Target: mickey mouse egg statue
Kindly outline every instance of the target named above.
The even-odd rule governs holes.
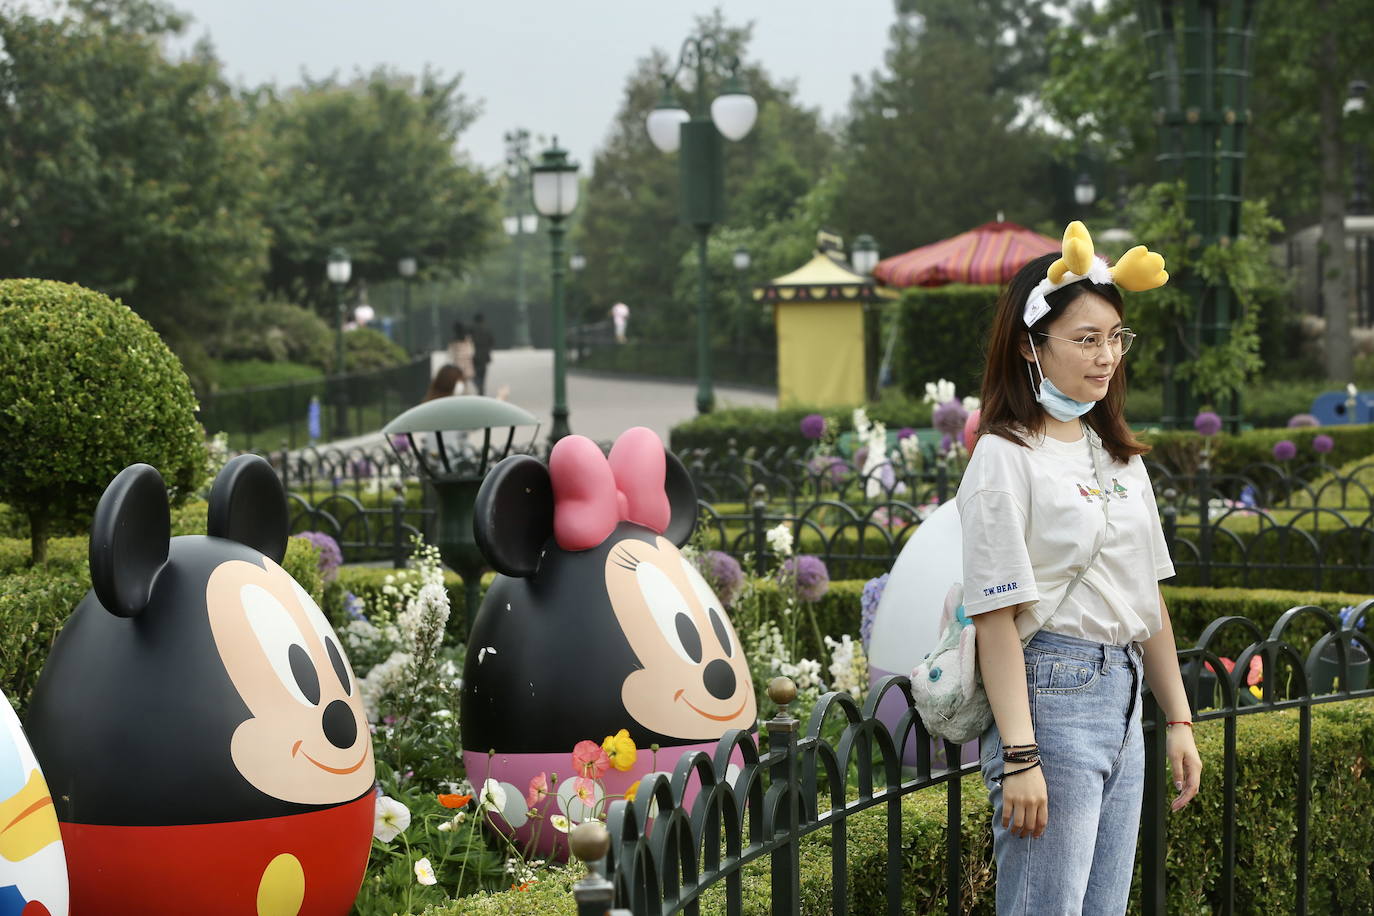
[[[733,729],[748,731],[756,724],[755,693],[742,646],[718,598],[678,548],[688,540],[696,524],[696,492],[686,470],[650,429],[632,428],[620,436],[607,458],[590,439],[565,436],[551,450],[548,467],[528,456],[508,457],[491,471],[478,494],[474,525],[479,546],[497,572],[474,623],[465,664],[462,710],[467,775],[476,787],[489,786],[488,799],[523,840],[535,834],[527,798],[554,824],[537,832],[540,852],[566,852],[558,827],[600,812],[649,771],[672,771],[680,756],[692,751],[715,752],[717,740]],[[601,742],[624,729],[638,750],[628,769],[589,766],[598,784],[579,783],[570,752],[582,741]],[[547,799],[529,786],[542,775],[558,784]]]
[[[46,783],[8,699],[0,692],[0,916],[66,916],[68,909],[68,884],[65,860],[59,827]]]
[[[208,913],[253,916],[343,916],[350,910],[365,871],[374,815],[374,761],[356,680],[332,629],[310,596],[280,567],[289,534],[283,487],[267,463],[254,455],[232,459],[217,476],[209,499],[207,536],[172,537],[165,485],[155,469],[134,464],[116,477],[100,499],[91,531],[90,566],[94,588],[78,606],[53,646],[31,703],[27,729],[49,781],[68,858],[73,915]]]

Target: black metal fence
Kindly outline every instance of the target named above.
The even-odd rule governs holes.
[[[208,434],[227,432],[232,449],[243,451],[284,448],[294,450],[318,440],[340,439],[374,431],[405,409],[421,401],[430,379],[428,355],[394,368],[210,393],[201,399],[200,419]]]
[[[593,862],[591,876],[574,888],[580,916],[602,916],[615,904],[634,916],[697,914],[707,892],[721,893],[727,914],[742,913],[744,869],[753,862],[768,862],[772,914],[800,913],[802,840],[810,834],[828,830],[830,854],[829,912],[842,916],[851,912],[847,820],[874,807],[886,812],[887,856],[881,912],[904,913],[901,799],[936,785],[946,786],[944,912],[963,913],[976,902],[965,898],[960,779],[979,770],[976,762],[941,767],[933,764],[930,737],[913,706],[908,679],[895,675],[876,685],[862,706],[842,692],[824,695],[805,726],[786,712],[796,688],[783,678],[768,686],[779,713],[764,723],[765,748],[749,733],[734,729],[721,739],[714,754],[685,756],[673,772],[646,775],[632,801],[614,801],[607,812],[608,844],[573,845],[588,860],[605,850],[605,863]],[[1298,888],[1289,913],[1307,913],[1313,852],[1308,841],[1313,807],[1311,710],[1316,705],[1374,696],[1366,681],[1374,642],[1355,627],[1374,602],[1362,604],[1344,631],[1334,616],[1319,608],[1301,607],[1287,611],[1267,635],[1246,618],[1223,618],[1210,625],[1195,647],[1178,652],[1198,721],[1223,720],[1223,759],[1205,761],[1207,780],[1221,780],[1223,802],[1219,912],[1233,913],[1235,881],[1261,878],[1238,873],[1235,806],[1237,785],[1236,723],[1240,717],[1285,709],[1299,710],[1297,787],[1292,799]],[[1166,755],[1163,714],[1147,691],[1143,714],[1146,766],[1139,854],[1142,912],[1151,916],[1166,913]],[[1225,670],[1217,648],[1232,631],[1250,638],[1230,675],[1212,679],[1222,699],[1209,709],[1201,675]],[[1262,658],[1266,673],[1262,696],[1249,706],[1238,703],[1250,658]],[[1304,659],[1288,637],[1298,623],[1318,624],[1324,630]],[[876,716],[880,702],[892,691],[901,694],[906,707],[891,730]],[[918,755],[914,772],[902,768],[904,749],[914,745]],[[1362,657],[1365,682],[1353,690],[1350,678]],[[734,754],[745,762],[734,780],[726,774]],[[960,760],[960,747],[944,744],[945,760]],[[839,719],[839,739],[824,737],[830,720]],[[880,911],[870,904],[863,914]]]

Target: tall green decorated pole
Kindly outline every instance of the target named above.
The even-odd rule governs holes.
[[[1249,121],[1248,95],[1253,47],[1256,0],[1139,0],[1151,62],[1150,80],[1155,96],[1160,149],[1157,159],[1167,180],[1182,180],[1186,188],[1186,213],[1194,234],[1188,243],[1195,251],[1229,243],[1240,234],[1245,128]],[[1163,372],[1164,392],[1163,426],[1176,428],[1188,425],[1199,404],[1186,379],[1179,376],[1179,366],[1196,359],[1202,348],[1227,343],[1237,315],[1235,297],[1225,279],[1208,280],[1192,269],[1174,280],[1187,294],[1194,307],[1191,321],[1181,324],[1165,343]],[[1234,393],[1229,404],[1216,404],[1229,426],[1239,425],[1240,397]]]
[[[698,263],[697,319],[698,413],[709,413],[714,405],[710,336],[710,284],[708,262],[708,241],[711,228],[724,217],[724,206],[722,137],[738,142],[749,133],[757,116],[757,102],[745,92],[738,78],[738,60],[729,61],[729,77],[721,94],[707,105],[707,81],[711,70],[720,62],[721,48],[711,36],[693,36],[684,41],[675,70],[663,76],[664,91],[659,104],[646,119],[646,128],[653,143],[665,154],[680,150],[681,196],[680,207],[681,221],[694,227],[697,235]],[[695,68],[694,111],[690,115],[674,100],[673,87],[679,73],[686,67]]]

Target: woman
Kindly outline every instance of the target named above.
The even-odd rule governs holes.
[[[1156,581],[1174,575],[1150,483],[1140,458],[1149,448],[1134,438],[1122,415],[1126,384],[1120,365],[1135,336],[1123,323],[1123,301],[1117,285],[1142,291],[1165,283],[1162,258],[1139,247],[1110,270],[1094,257],[1086,228],[1076,221],[1065,233],[1064,256],[1047,255],[1024,266],[999,298],[984,375],[980,435],[956,497],[963,527],[964,609],[975,624],[978,664],[995,720],[981,738],[983,772],[993,806],[998,914],[1125,913],[1142,799],[1144,764],[1140,721],[1142,674],[1167,717],[1167,752],[1178,793],[1171,806],[1176,812],[1196,794],[1201,770],[1168,613]]]
[[[447,352],[449,362],[461,370],[465,381],[476,378],[475,360],[476,350],[470,331],[462,321],[455,321],[452,327],[453,331],[453,338],[448,347]]]
[[[426,457],[442,469],[447,461],[450,465],[458,460],[466,440],[466,433],[454,431],[446,433],[437,431],[420,433],[419,447]],[[439,398],[464,394],[466,389],[466,376],[462,369],[454,365],[444,365],[434,374],[421,403]]]

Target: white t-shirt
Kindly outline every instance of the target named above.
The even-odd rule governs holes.
[[[1053,615],[1045,630],[1117,646],[1146,639],[1161,628],[1157,582],[1174,575],[1149,477],[1138,455],[1123,466],[1099,446],[1096,434],[1085,426],[1085,436],[1074,443],[1028,434],[1025,448],[993,434],[980,437],[958,489],[957,503],[961,519],[965,612],[971,616],[1014,604],[1029,603],[1016,617],[1018,631],[1023,639],[1037,631]],[[1080,568],[1088,562],[1106,525],[1106,539],[1099,554],[1067,600],[1064,592]],[[1097,447],[1105,494],[1100,492],[1093,467],[1092,447]],[[1108,501],[1108,516],[1104,518],[1102,502]]]

